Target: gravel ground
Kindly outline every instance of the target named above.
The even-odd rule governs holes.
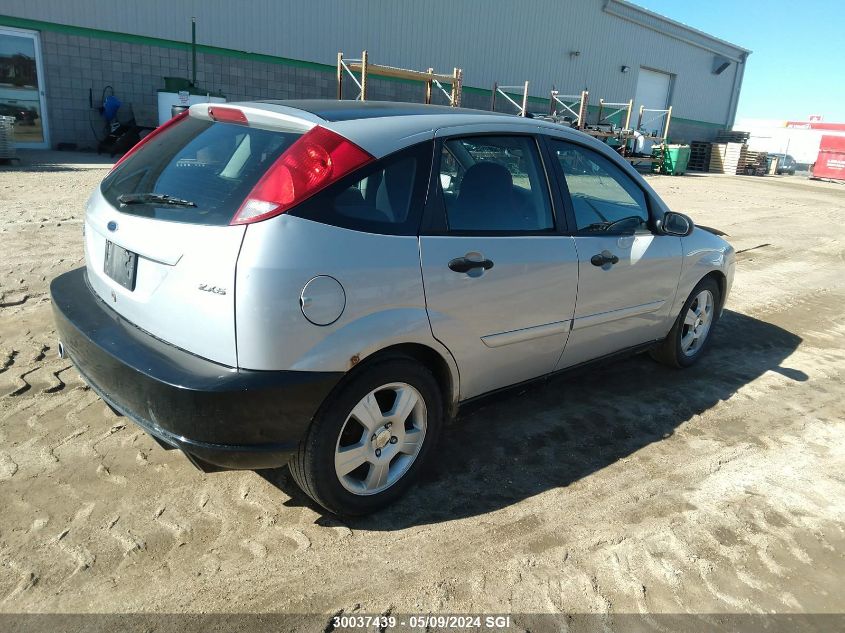
[[[285,470],[202,475],[177,452],[163,450],[128,420],[116,416],[85,386],[68,362],[58,359],[47,285],[54,276],[82,264],[81,226],[83,202],[107,171],[90,156],[32,154],[20,166],[0,167],[0,567],[0,612],[320,612],[415,612],[700,613],[837,612],[845,605],[845,423],[843,416],[845,336],[845,187],[793,177],[686,176],[649,178],[669,204],[702,224],[723,229],[739,252],[734,289],[708,355],[690,371],[670,371],[642,356],[567,377],[496,400],[454,422],[444,435],[439,455],[417,488],[390,511],[346,524],[323,514],[295,490]]]

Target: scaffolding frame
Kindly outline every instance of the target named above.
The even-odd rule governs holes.
[[[608,120],[620,113],[625,112],[625,122],[621,129],[624,131],[630,130],[630,122],[633,106],[633,98],[627,102],[615,103],[603,101],[605,99],[599,99],[598,119],[597,124],[600,125],[610,121]],[[617,108],[603,117],[602,114],[605,107],[610,108]]]
[[[529,82],[525,81],[523,86],[500,86],[496,81],[494,83],[491,100],[491,111],[495,112],[495,107],[497,98],[497,94],[500,94],[518,110],[518,116],[524,117],[527,116],[528,94]],[[507,91],[511,91],[512,94],[517,94],[517,91],[521,91],[522,97],[521,104],[514,100]]]
[[[641,106],[639,112],[637,130],[642,132],[642,127],[659,120],[665,117],[661,136],[645,135],[650,138],[660,138],[663,143],[666,143],[672,114],[672,105],[667,109],[651,109]],[[646,121],[642,121],[645,113],[654,113],[656,115]]]
[[[578,95],[561,95],[558,90],[552,89],[550,92],[550,109],[549,116],[554,117],[559,117],[563,114],[568,113],[572,115],[574,124],[577,129],[583,129],[586,124],[588,110],[589,92],[584,90]],[[577,104],[577,111],[574,109]]]
[[[337,100],[343,99],[343,86],[344,74],[348,75],[359,90],[355,100],[367,101],[368,92],[368,79],[370,75],[418,81],[424,83],[425,89],[424,103],[431,104],[434,86],[448,98],[451,107],[460,107],[463,81],[463,73],[462,69],[455,67],[451,75],[435,73],[432,67],[424,71],[419,71],[383,65],[374,64],[369,61],[368,51],[364,50],[360,59],[343,58],[343,52],[338,52],[337,59]],[[442,84],[449,84],[452,89],[446,90]],[[355,73],[360,73],[360,78]]]

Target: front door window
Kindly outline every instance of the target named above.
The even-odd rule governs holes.
[[[578,233],[585,234],[630,233],[648,230],[649,213],[644,193],[635,183],[607,158],[598,153],[580,146],[553,140],[551,146],[559,161],[571,199]]]

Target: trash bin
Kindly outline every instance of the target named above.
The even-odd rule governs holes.
[[[164,77],[165,90],[172,92],[177,92],[181,90],[188,90],[191,85],[190,81],[187,79],[179,77]]]
[[[662,164],[660,167],[660,173],[671,175],[683,175],[686,171],[690,157],[691,149],[689,145],[668,144],[661,146],[654,146],[652,155],[659,158],[662,151]]]
[[[161,125],[180,112],[173,107],[178,107],[182,106],[187,107],[194,104],[201,103],[223,103],[227,100],[221,95],[213,96],[207,93],[197,94],[186,91],[170,92],[161,89],[157,93],[157,103],[158,125]]]

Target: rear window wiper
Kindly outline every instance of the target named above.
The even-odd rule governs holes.
[[[153,204],[167,206],[196,207],[197,205],[191,201],[174,197],[169,195],[149,192],[151,193],[129,193],[118,196],[118,200],[122,206],[141,204]]]

